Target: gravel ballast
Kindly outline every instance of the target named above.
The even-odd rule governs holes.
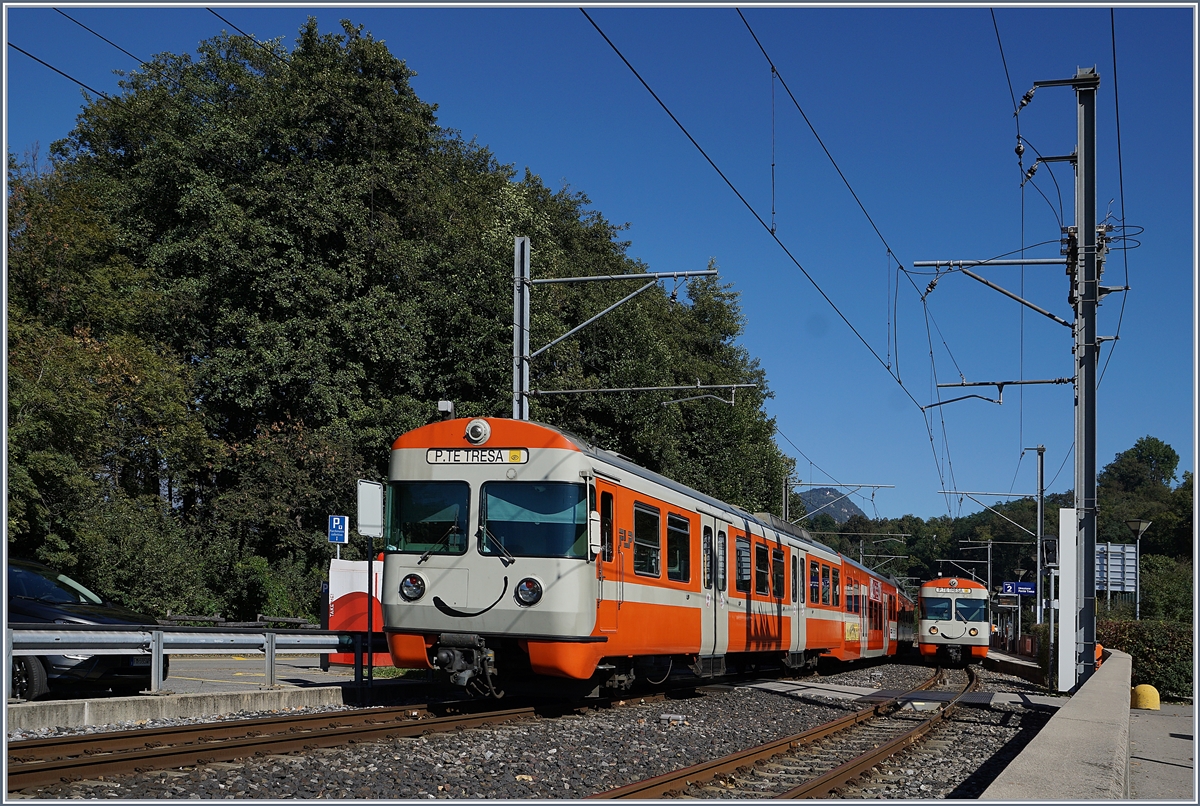
[[[66,783],[22,794],[42,798],[166,799],[199,797],[272,799],[291,797],[405,799],[452,798],[580,798],[809,729],[863,705],[852,701],[786,695],[743,685],[702,696],[646,703],[631,699],[622,707],[551,719],[538,718],[482,728],[225,763],[115,777],[111,780]],[[953,740],[956,773],[945,780],[902,774],[887,797],[945,798],[1023,732],[1030,736],[1046,717],[1019,708],[964,709],[963,714],[978,720],[967,736]],[[928,668],[892,662],[821,675],[818,680],[842,685],[907,690],[929,676]],[[984,689],[1038,692],[1023,680],[984,671]],[[91,731],[112,730],[121,726],[95,726]],[[906,782],[920,778],[915,787]]]

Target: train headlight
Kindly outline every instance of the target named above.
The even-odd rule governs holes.
[[[465,433],[466,439],[471,443],[477,445],[481,444],[487,441],[490,436],[490,425],[485,419],[473,419],[468,423]]]
[[[938,630],[937,626],[930,626],[929,631],[930,634],[937,634]]]
[[[526,578],[517,583],[515,590],[515,596],[518,603],[524,606],[531,606],[537,603],[541,599],[543,590],[541,584],[536,580],[532,578]]]
[[[422,577],[414,573],[406,576],[400,584],[399,593],[405,600],[410,602],[418,600],[426,593],[426,585]]]
[[[973,627],[969,629],[969,635],[972,636],[977,636],[978,634],[978,629]]]

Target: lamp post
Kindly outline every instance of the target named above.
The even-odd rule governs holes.
[[[1135,587],[1136,593],[1135,618],[1140,621],[1140,538],[1153,522],[1142,519],[1131,519],[1126,521],[1126,525],[1135,535],[1136,548],[1135,550],[1136,566]]]

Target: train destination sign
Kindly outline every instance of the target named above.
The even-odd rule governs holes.
[[[427,449],[427,463],[432,464],[523,464],[528,462],[529,452],[524,448],[472,448],[438,449]]]

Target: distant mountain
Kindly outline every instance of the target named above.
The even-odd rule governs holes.
[[[801,493],[801,497],[809,514],[819,509],[816,515],[829,514],[837,524],[844,524],[852,515],[861,515],[866,517],[864,512],[854,503],[849,496],[843,498],[843,492],[833,488],[816,488]],[[828,503],[840,498],[836,503]]]

